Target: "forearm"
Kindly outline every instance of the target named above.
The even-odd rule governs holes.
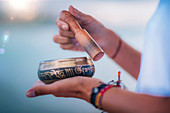
[[[122,42],[122,46],[121,44],[120,50],[117,55],[114,59],[112,58],[116,63],[117,63],[129,73],[136,79],[138,79],[138,77],[140,69],[141,53],[136,50],[128,45],[128,44],[123,41]]]
[[[170,112],[169,105],[170,107],[170,97],[157,97],[141,94],[139,94],[131,92],[117,88],[113,88],[109,90],[104,94],[102,101],[102,105],[105,111],[113,113],[113,112],[118,113],[166,113]]]
[[[108,49],[106,52],[107,55],[111,58],[123,68],[129,73],[136,79],[138,78],[139,70],[140,72],[140,67],[141,53],[130,46],[125,42],[122,39],[121,41],[121,45],[119,50],[115,58],[113,58],[114,54],[115,54],[117,49],[119,45],[120,37],[118,36],[112,31],[108,29],[107,32],[107,36],[108,40],[107,44],[104,45],[110,45],[107,47]]]

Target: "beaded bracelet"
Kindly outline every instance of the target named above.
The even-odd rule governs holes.
[[[102,109],[100,110],[104,109],[102,107],[102,100],[104,93],[108,90],[113,87],[117,87],[123,89],[125,89],[126,91],[127,88],[122,82],[120,79],[120,75],[121,73],[119,70],[118,75],[118,80],[116,81],[113,80],[111,81],[107,84],[101,84],[100,86],[96,87],[95,86],[92,90],[92,92],[90,100],[93,105],[97,108]]]
[[[102,106],[102,100],[104,93],[108,90],[113,87],[116,87],[113,85],[107,85],[105,88],[101,89],[99,93],[97,94],[95,104],[99,109],[103,109]]]
[[[112,87],[116,87],[113,85],[102,84],[98,87],[94,87],[92,90],[92,92],[90,100],[93,105],[97,108],[102,109],[102,107],[101,103],[103,95],[106,91]]]
[[[96,97],[98,93],[99,93],[101,89],[105,88],[107,85],[108,84],[102,84],[98,87],[94,87],[92,90],[92,92],[90,100],[93,105],[97,108],[99,107],[97,106],[96,105]]]

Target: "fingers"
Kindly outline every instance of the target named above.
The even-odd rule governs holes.
[[[63,49],[70,50],[74,48],[75,46],[75,44],[73,43],[69,43],[71,44],[60,44],[60,47]]]
[[[75,17],[73,18],[77,18],[75,19],[82,25],[84,24],[91,23],[89,22],[95,20],[90,16],[81,12],[75,8],[71,5],[69,7],[69,12]]]
[[[30,98],[33,97],[44,95],[51,94],[52,90],[51,92],[51,85],[39,85],[41,86],[34,87],[31,89],[27,91],[26,96]]]
[[[67,79],[58,81],[51,84],[45,85],[47,84],[42,85],[42,82],[38,81],[33,85],[35,87],[33,87],[29,90],[27,91],[26,96],[30,98],[39,96],[44,95],[51,94],[58,97],[66,97],[70,96],[71,97],[71,92],[74,92],[76,84],[79,82],[77,78],[70,78],[72,79],[71,81]],[[69,92],[70,94],[68,94]]]
[[[59,28],[59,34],[62,36],[67,37],[74,38],[75,34],[71,31],[69,29],[69,25],[63,21],[59,18],[56,20],[56,24]]]
[[[55,35],[53,38],[54,42],[61,44],[68,44],[73,43],[73,39],[66,37],[61,36],[59,35]]]
[[[69,24],[70,29],[75,33],[79,30],[81,29],[81,27],[71,13],[67,11],[63,10],[62,12],[61,10],[60,16],[61,20],[62,20]]]
[[[66,31],[59,29],[59,34],[62,36],[67,37],[74,38],[75,34],[71,31]]]
[[[69,37],[64,37],[59,35],[55,35],[53,39],[55,41],[53,42],[59,43],[61,48],[64,49],[70,50],[74,48],[75,47],[75,43],[76,43],[75,39],[67,38]]]
[[[71,5],[69,7],[69,11],[75,18],[79,20],[80,19],[82,18],[80,17],[86,17],[86,14],[83,13],[78,10]]]
[[[65,50],[81,51],[85,51],[84,50],[81,46],[77,41],[74,37],[74,39],[72,38],[64,37],[59,35],[55,35],[53,38],[54,42],[60,44],[60,47]]]
[[[65,31],[69,30],[69,26],[66,22],[62,21],[59,17],[58,19],[57,17],[56,24],[59,28],[60,29],[65,30]]]

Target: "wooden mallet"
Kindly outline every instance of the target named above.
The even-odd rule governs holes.
[[[81,28],[81,27],[77,21],[72,15],[70,12],[63,10],[60,15],[61,20],[62,20],[68,24],[69,24],[71,31],[73,31],[75,35],[76,40],[79,42],[79,43],[85,50],[94,61],[97,61],[103,57],[104,53],[103,51],[94,40],[86,30]]]

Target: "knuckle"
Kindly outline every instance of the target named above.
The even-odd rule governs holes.
[[[64,50],[65,50],[67,49],[63,46],[65,45],[60,44],[60,48]]]
[[[67,38],[65,39],[67,43],[71,42],[69,38]]]
[[[39,88],[35,90],[35,92],[36,96],[43,95],[43,91]]]
[[[57,18],[57,20],[55,22],[57,26],[58,26],[60,19],[61,18]]]
[[[53,41],[57,43],[58,43],[58,41],[59,35],[55,35],[53,38]]]
[[[67,11],[66,10],[62,10],[60,14],[65,14]]]
[[[60,28],[59,30],[59,33],[60,35],[64,33],[63,32]]]

